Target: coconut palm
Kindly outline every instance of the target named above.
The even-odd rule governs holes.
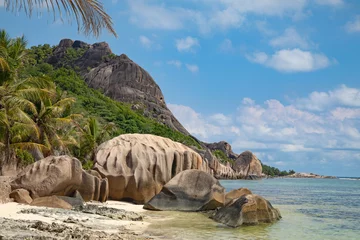
[[[68,19],[75,17],[78,26],[78,30],[81,31],[87,35],[92,34],[96,37],[100,35],[102,28],[105,28],[111,33],[115,36],[117,36],[115,31],[113,27],[112,19],[105,11],[101,2],[97,0],[5,0],[4,4],[7,10],[14,12],[23,11],[30,17],[31,17],[34,9],[38,10],[46,8],[48,12],[52,12],[54,16],[54,20],[59,16],[62,20],[62,13],[64,13]]]
[[[107,140],[115,129],[116,128],[114,123],[110,123],[101,126],[98,121],[94,118],[87,118],[87,122],[83,128],[79,126],[81,134],[80,147],[80,152],[81,158],[88,160],[94,160],[95,154],[96,154],[96,150],[100,144]]]

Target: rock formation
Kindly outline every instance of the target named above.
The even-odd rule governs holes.
[[[109,187],[108,180],[99,178],[99,174],[93,171],[89,171],[93,174],[85,172],[82,168],[80,161],[75,158],[67,156],[49,156],[30,165],[14,180],[10,184],[14,194],[19,195],[16,191],[28,191],[33,199],[40,197],[50,196],[54,195],[61,196],[72,196],[77,189],[85,201],[89,201],[93,200],[97,201],[104,202],[108,199]]]
[[[148,202],[144,206],[144,208],[152,210],[183,211],[200,211],[213,210],[224,205],[225,196],[224,191],[224,187],[221,186],[218,180],[213,177],[209,174],[198,170],[187,170],[178,174],[163,187],[160,193],[155,196]]]
[[[29,192],[27,190],[23,189],[17,189],[13,191],[9,194],[9,197],[14,199],[15,202],[26,204],[30,204],[33,200],[30,196]]]
[[[280,219],[281,217],[279,210],[274,208],[269,201],[260,196],[253,194],[248,194],[234,200],[226,206],[218,210],[212,218],[216,221],[227,225],[233,227],[237,227],[243,225],[255,225],[261,223],[270,223]]]
[[[239,155],[233,152],[230,144],[224,141],[219,141],[221,142],[209,143],[204,143],[206,147],[210,149],[212,151],[219,150],[223,152],[229,159],[233,159],[233,160],[237,159],[238,156]]]
[[[197,169],[211,174],[211,169],[208,167],[207,162],[202,159],[200,155],[185,145],[175,142],[169,139],[153,135],[143,134],[124,134],[110,140],[100,145],[97,152],[93,169],[99,172],[102,176],[107,178],[109,182],[109,198],[116,200],[129,200],[138,203],[145,203],[158,193],[167,182],[180,172],[189,169]]]
[[[239,198],[244,195],[251,194],[253,193],[247,188],[238,188],[240,189],[236,189],[229,191],[231,192],[226,193],[225,198],[225,205],[227,205],[233,200]]]
[[[63,39],[55,49],[52,55],[48,58],[48,63],[58,67],[68,64],[72,67],[77,68],[89,86],[96,89],[100,89],[106,95],[115,100],[132,104],[134,109],[143,110],[146,117],[154,118],[159,122],[163,123],[171,128],[181,132],[186,135],[190,135],[187,131],[173,115],[166,105],[164,97],[161,90],[149,73],[142,68],[130,59],[124,54],[117,56],[113,54],[108,44],[104,42],[92,44],[92,45],[79,41],[75,41],[68,39]],[[84,52],[82,55],[70,62],[66,62],[68,49],[76,49]]]
[[[249,151],[244,151],[246,152],[241,153],[238,157],[234,163],[232,168],[233,168],[236,174],[237,178],[251,178],[251,176],[256,176],[260,177],[262,173],[262,167],[261,163],[258,159],[253,153]]]
[[[72,205],[67,202],[64,200],[56,196],[45,196],[47,197],[42,197],[36,198],[32,201],[30,205],[33,206],[44,207],[57,208],[68,209],[72,209]]]
[[[79,160],[66,156],[51,156],[34,163],[28,166],[15,180],[10,183],[13,190],[22,188],[28,190],[32,198],[55,195],[66,196],[70,195],[79,188],[82,182],[82,166]]]

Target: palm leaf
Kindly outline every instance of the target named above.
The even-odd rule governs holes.
[[[48,12],[52,12],[54,16],[54,22],[57,17],[57,13],[61,19],[63,19],[62,12],[65,12],[67,18],[70,19],[73,17],[75,17],[78,27],[78,31],[82,31],[86,35],[92,34],[97,37],[101,34],[101,30],[105,28],[116,37],[118,37],[113,27],[112,19],[105,11],[101,2],[97,0],[5,0],[5,6],[7,10],[14,12],[18,12],[24,10],[27,16],[31,17],[34,9],[40,10],[45,7]]]

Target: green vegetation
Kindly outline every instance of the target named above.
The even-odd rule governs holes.
[[[233,163],[234,161],[226,156],[224,152],[220,150],[215,150],[211,152],[214,154],[213,155],[220,160],[221,163],[226,163],[228,162]]]
[[[201,148],[196,140],[142,115],[141,111],[133,111],[130,105],[112,100],[96,90],[89,88],[77,73],[69,67],[70,63],[83,54],[83,51],[67,51],[64,67],[56,69],[45,61],[52,54],[53,48],[46,44],[26,49],[26,42],[24,38],[11,39],[4,31],[0,31],[0,151],[4,153],[4,161],[10,161],[15,154],[22,163],[27,164],[32,162],[40,157],[55,154],[67,154],[79,158],[87,168],[91,167],[91,163],[97,146],[110,138],[123,133],[145,133],[163,136],[190,146]]]
[[[270,176],[285,176],[290,175],[295,173],[295,171],[293,170],[285,171],[281,171],[277,168],[266,165],[262,163],[261,163],[262,165],[263,173]]]

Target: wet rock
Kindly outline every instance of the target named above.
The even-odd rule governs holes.
[[[228,205],[228,203],[235,199],[237,199],[244,195],[251,194],[253,193],[247,188],[238,188],[240,189],[236,189],[229,191],[231,192],[226,193],[225,198],[225,205]]]
[[[164,186],[159,194],[155,196],[148,202],[144,206],[145,209],[155,210],[178,211],[203,211],[212,210],[224,206],[225,196],[224,189],[216,179],[209,174],[198,170],[187,170],[179,173]]]
[[[242,225],[256,225],[260,223],[270,223],[281,219],[281,216],[279,210],[273,207],[269,201],[260,196],[253,194],[247,194],[249,195],[244,195],[237,199],[232,201],[231,203],[224,207],[219,209],[212,218],[216,221],[222,223],[231,227],[238,227]]]

